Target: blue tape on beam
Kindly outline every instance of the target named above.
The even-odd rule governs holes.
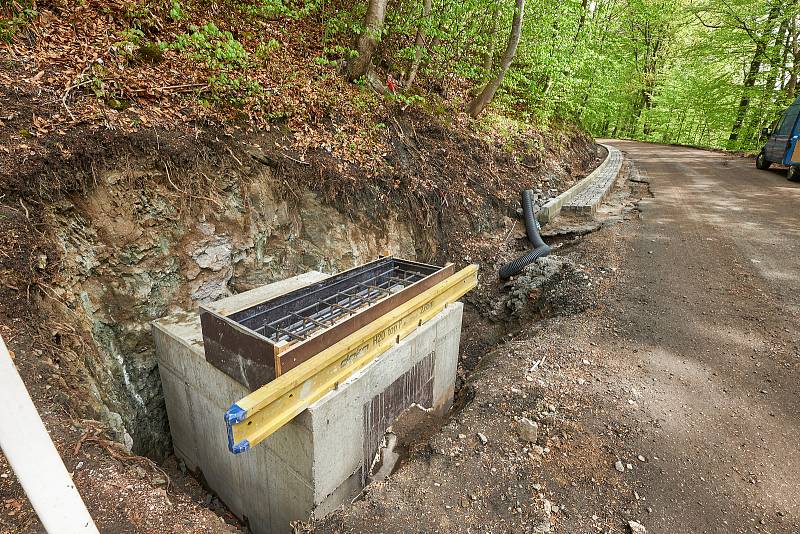
[[[227,433],[229,451],[234,454],[239,454],[247,451],[250,447],[249,441],[245,439],[237,443],[234,442],[233,433],[233,425],[241,422],[246,418],[247,412],[236,404],[233,404],[224,415]]]
[[[226,412],[224,416],[225,420],[227,424],[233,424],[242,422],[246,418],[247,412],[245,410],[234,403]]]

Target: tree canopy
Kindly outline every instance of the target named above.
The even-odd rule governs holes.
[[[86,67],[65,86],[82,87],[91,81],[95,91],[122,108],[131,98],[122,68],[115,71],[110,67],[127,59],[129,66],[159,62],[165,53],[180,54],[210,71],[207,84],[197,84],[203,100],[249,110],[266,110],[269,117],[303,116],[304,109],[323,110],[321,92],[307,86],[336,85],[329,81],[336,77],[369,86],[400,101],[405,106],[417,104],[465,111],[477,119],[487,107],[502,115],[544,127],[552,121],[577,123],[595,135],[743,150],[756,150],[763,141],[762,132],[796,96],[800,54],[799,32],[800,0],[449,0],[144,0],[132,0],[103,6],[100,13],[120,13],[129,26],[115,31],[107,62]],[[58,1],[0,0],[0,41],[25,47],[25,39],[16,34],[37,16],[36,6],[63,5]],[[344,105],[347,95],[337,89],[328,98],[332,107]],[[278,62],[291,60],[282,73]]]
[[[768,127],[795,96],[800,55],[798,44],[798,1],[770,0],[529,0],[513,62],[505,73],[494,105],[533,121],[576,120],[597,136],[622,136],[654,141],[749,150],[758,148],[763,127]],[[426,86],[443,92],[463,90],[465,81],[481,88],[500,71],[515,9],[514,0],[436,0],[428,10],[421,0],[392,0],[387,7],[387,20],[378,54],[382,67],[402,77],[415,57],[422,56],[414,76],[428,81]]]

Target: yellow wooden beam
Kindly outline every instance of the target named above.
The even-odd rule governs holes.
[[[470,265],[355,332],[250,394],[233,405],[225,414],[229,449],[235,454],[244,452],[262,441],[352,375],[444,309],[449,304],[454,302],[477,285],[477,265]]]

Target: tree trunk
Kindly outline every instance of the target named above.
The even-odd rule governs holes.
[[[777,81],[781,89],[785,88],[785,82],[789,73],[788,59],[792,48],[792,41],[793,31],[791,25],[791,21],[787,18],[784,30],[785,30],[785,41],[783,47],[782,57],[780,61],[780,73]]]
[[[581,33],[585,24],[588,10],[588,0],[582,0],[581,12],[578,25],[574,39],[574,43],[573,50],[577,47]]]
[[[644,45],[641,72],[641,81],[642,85],[637,99],[634,104],[635,110],[635,118],[630,135],[635,136],[639,128],[639,123],[642,123],[642,133],[649,136],[653,131],[650,124],[651,114],[654,107],[654,95],[657,85],[658,67],[661,61],[662,47],[668,46],[664,43],[668,38],[669,28],[664,24],[657,24],[647,21],[638,30],[641,34],[641,41]],[[638,52],[635,52],[636,64],[638,65]]]
[[[800,65],[800,47],[798,41],[798,32],[797,19],[793,17],[792,24],[792,57],[793,57],[789,80],[786,88],[787,96],[790,100],[794,98],[798,79],[798,72]]]
[[[675,143],[680,144],[680,140],[683,132],[683,128],[686,116],[686,112],[684,109],[682,112],[680,123],[678,129],[677,135],[676,136]]]
[[[364,21],[364,30],[358,37],[356,43],[356,48],[357,56],[347,63],[346,72],[347,79],[351,81],[367,75],[371,68],[372,64],[372,59],[381,37],[385,16],[386,8],[388,0],[370,0]]]
[[[739,132],[740,147],[744,143],[751,146],[757,144],[761,137],[761,130],[772,120],[775,89],[779,79],[781,65],[785,64],[790,44],[788,29],[789,19],[784,18],[776,35],[772,54],[769,59],[770,67],[761,97],[749,120],[744,132]]]
[[[582,103],[579,109],[578,115],[579,119],[583,117],[596,77],[596,72],[602,67],[596,64],[592,67],[591,74],[588,78],[590,81],[587,88],[586,88],[582,99]],[[600,40],[597,48],[602,48],[608,35],[608,28],[613,11],[609,10],[609,16],[603,19],[604,24],[602,26],[600,32]],[[593,20],[596,24],[596,17],[601,16],[598,15],[599,7],[593,14]]]
[[[727,148],[732,149],[736,148],[740,131],[743,125],[750,103],[750,97],[749,92],[755,85],[756,80],[762,66],[769,36],[769,30],[780,12],[781,3],[775,2],[769,13],[766,26],[767,30],[767,35],[763,35],[755,41],[756,46],[753,58],[743,84],[744,89],[739,104],[736,117],[730,133]]]
[[[432,7],[432,0],[424,0],[422,18],[417,31],[415,42],[415,54],[408,73],[406,85],[408,89],[413,85],[421,62],[423,53],[425,40],[427,35],[427,26]]]
[[[497,90],[501,85],[506,73],[514,58],[520,40],[524,13],[525,0],[516,0],[515,7],[515,11],[511,31],[507,45],[501,60],[500,68],[495,78],[487,83],[483,89],[468,106],[468,113],[473,118],[477,118],[487,105],[492,101]]]
[[[749,90],[754,87],[757,76],[761,68],[762,64],[761,60],[765,47],[762,43],[758,43],[755,54],[743,83],[744,90],[740,100],[736,117],[730,133],[727,148],[734,149],[738,140],[740,131],[743,125],[750,102]]]

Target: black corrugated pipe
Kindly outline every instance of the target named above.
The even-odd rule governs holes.
[[[534,248],[538,248],[546,245],[539,234],[539,230],[540,226],[534,214],[533,199],[533,192],[530,190],[524,190],[522,193],[522,201],[523,213],[527,236]]]
[[[541,257],[547,256],[551,250],[549,246],[543,241],[539,233],[539,224],[534,215],[533,208],[532,193],[529,189],[522,192],[522,200],[523,214],[528,238],[534,247],[534,249],[527,252],[523,255],[503,266],[499,271],[499,275],[501,279],[507,279],[516,274],[522,271],[524,267]]]

